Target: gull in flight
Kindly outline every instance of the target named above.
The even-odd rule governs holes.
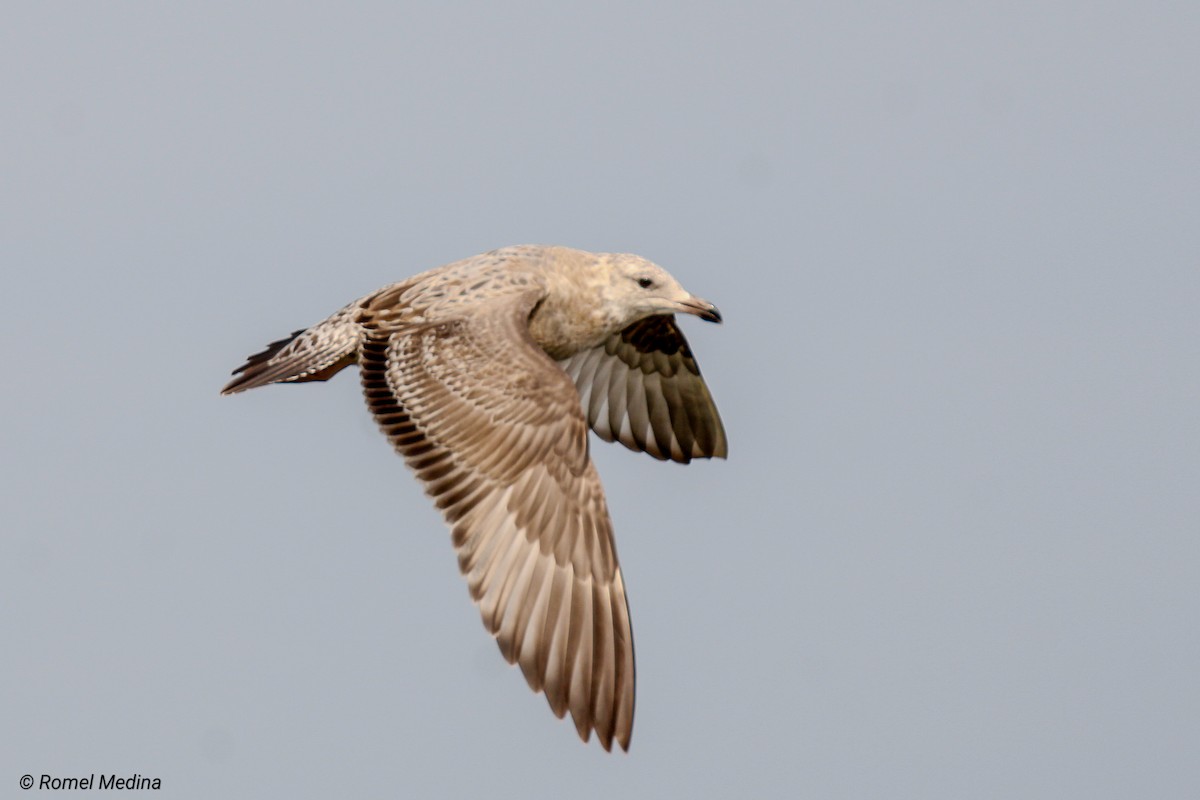
[[[443,266],[372,292],[313,326],[272,344],[237,368],[223,395],[274,383],[322,382],[353,363],[359,366],[366,403],[383,433],[417,476],[451,528],[459,565],[486,626],[509,663],[518,663],[531,689],[544,692],[556,717],[570,712],[580,737],[587,742],[593,729],[606,751],[614,741],[628,751],[634,712],[634,656],[629,614],[602,485],[589,455],[588,431],[659,459],[686,463],[695,458],[726,457],[727,445],[722,421],[674,315],[683,313],[720,323],[716,306],[689,293],[664,269],[638,256],[529,245],[504,248]]]

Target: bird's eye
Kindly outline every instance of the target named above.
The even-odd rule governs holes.
[[[651,288],[654,284],[653,280],[647,277],[637,278],[638,285],[642,288]]]

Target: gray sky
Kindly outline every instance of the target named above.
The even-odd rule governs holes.
[[[21,774],[138,773],[163,780],[162,797],[445,797],[1184,798],[1200,785],[1200,414],[1200,91],[1200,7],[1189,3],[649,3],[339,4],[336,9],[241,3],[9,3],[0,33],[0,230],[6,363],[0,439],[0,796],[20,796]],[[251,351],[390,281],[494,247],[526,241],[644,254],[723,310],[725,326],[683,322],[728,425],[731,459],[680,467],[593,442],[614,518],[636,635],[639,706],[630,755],[584,746],[500,657],[467,597],[444,525],[364,411],[355,376],[218,398],[227,374]]]

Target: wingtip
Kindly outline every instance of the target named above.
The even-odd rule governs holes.
[[[628,753],[630,745],[631,731],[617,732],[604,730],[597,727],[578,730],[581,740],[586,743],[590,741],[590,734],[594,730],[601,745],[605,751],[611,753],[614,749],[614,742],[619,748],[620,752]]]
[[[621,752],[629,752],[632,731],[631,727],[626,729],[613,731],[610,743],[614,740],[619,747]],[[605,748],[611,753],[612,749],[610,746]]]

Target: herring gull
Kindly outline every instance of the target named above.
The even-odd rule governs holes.
[[[593,729],[604,748],[629,747],[634,709],[634,657],[629,615],[603,490],[589,453],[587,430],[659,459],[676,461],[727,456],[726,437],[718,412],[674,315],[682,312],[720,323],[716,307],[686,292],[668,272],[637,255],[594,253],[552,246],[514,246],[448,264],[370,293],[315,325],[272,344],[239,367],[222,395],[265,385],[326,380],[350,364],[358,363],[367,405],[386,436],[416,474],[450,526],[460,566],[486,626],[508,661],[517,663],[533,691],[543,691],[556,717],[570,711],[580,737],[587,742]]]

